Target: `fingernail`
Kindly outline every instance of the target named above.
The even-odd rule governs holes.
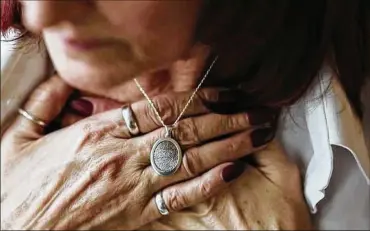
[[[90,101],[83,99],[78,99],[70,102],[70,108],[76,113],[82,116],[88,116],[92,115],[93,109],[93,105]]]
[[[236,105],[229,102],[228,103],[224,102],[212,102],[206,101],[208,102],[204,102],[204,106],[209,110],[212,112],[220,114],[232,114],[237,113],[237,112],[239,108],[235,106]]]
[[[251,154],[248,154],[238,159],[240,161],[249,165],[249,166],[258,167],[260,166],[256,158],[254,153],[249,153]]]
[[[247,98],[247,94],[241,90],[237,89],[228,89],[226,90],[221,90],[218,94],[218,102],[232,102],[237,101],[241,99]]]
[[[251,126],[252,125],[262,125],[268,123],[272,123],[275,118],[276,118],[276,114],[270,111],[271,110],[266,110],[260,109],[262,110],[255,110],[247,113],[248,120]]]
[[[225,167],[222,171],[221,175],[222,179],[226,182],[229,182],[235,179],[241,175],[244,172],[245,166],[243,163],[239,162],[236,162],[232,164]]]
[[[251,135],[251,139],[253,147],[255,147],[255,148],[263,145],[267,143],[273,139],[274,135],[274,130],[271,128],[264,128],[262,129],[254,130]]]
[[[247,95],[239,90],[224,90],[219,92],[218,100],[216,101],[203,101],[204,106],[209,110],[212,112],[220,114],[233,114],[242,112],[246,110],[246,108],[245,104],[251,102],[253,102],[252,101],[248,99]],[[241,98],[243,102],[240,102]]]
[[[248,111],[254,108],[256,104],[256,99],[250,95],[243,91],[239,89],[229,89],[225,90],[218,91],[218,97],[217,101],[210,101],[204,100],[203,102],[206,107],[211,111],[215,113],[222,114],[233,114]]]

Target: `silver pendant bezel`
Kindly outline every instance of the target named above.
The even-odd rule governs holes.
[[[153,145],[150,154],[150,159],[151,165],[155,172],[160,175],[164,176],[168,176],[173,174],[178,170],[181,165],[182,161],[182,151],[180,146],[178,142],[172,138],[170,137],[164,137],[166,138],[161,138],[156,141]],[[176,147],[178,155],[178,158],[176,166],[171,172],[163,171],[156,166],[154,159],[154,151],[161,142],[163,142],[164,141],[168,141],[172,143]]]

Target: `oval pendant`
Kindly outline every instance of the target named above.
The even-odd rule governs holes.
[[[151,164],[154,170],[160,175],[171,175],[175,173],[181,165],[182,159],[182,153],[181,148],[177,141],[169,137],[164,137],[166,138],[161,138],[156,141],[153,146],[151,150],[150,157]]]

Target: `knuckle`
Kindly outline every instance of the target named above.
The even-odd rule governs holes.
[[[186,198],[179,190],[175,189],[171,189],[168,193],[168,203],[167,205],[170,211],[179,211],[185,208],[187,204],[187,202]]]
[[[201,196],[205,199],[211,197],[213,192],[212,188],[212,184],[208,181],[204,181],[206,182],[203,182],[199,185],[200,189],[199,188]]]
[[[176,103],[167,95],[160,95],[162,96],[158,96],[153,99],[153,103],[164,123],[172,123],[173,121],[174,116],[178,115],[178,112]],[[155,112],[153,112],[156,120],[158,120],[157,116],[156,118]]]
[[[232,142],[230,141],[225,144],[226,145],[226,149],[228,153],[233,153],[237,151],[238,151],[239,147],[240,147],[239,142],[235,141]]]
[[[150,122],[151,122],[157,126],[161,126],[161,124],[156,115],[154,110],[152,108],[150,104],[145,104],[144,107],[144,114],[146,118],[150,120]]]
[[[202,89],[197,92],[196,95],[196,99],[200,101],[206,100],[207,101],[217,101],[219,97],[219,90],[218,90],[214,88],[205,88],[207,89]]]
[[[195,124],[194,118],[188,118],[179,122],[178,127],[178,128],[173,130],[173,134],[176,139],[185,147],[200,143],[200,139],[198,130],[196,125]]]
[[[245,125],[247,122],[246,116],[234,115],[230,115],[232,116],[225,116],[224,118],[224,122],[223,124],[225,128],[230,129],[245,127]]]
[[[195,149],[191,149],[186,152],[183,158],[183,167],[187,178],[192,178],[196,176],[197,176],[198,172],[199,166],[201,162],[198,151],[194,148]]]
[[[80,142],[80,147],[92,145],[98,145],[103,139],[106,135],[106,132],[103,130],[94,128],[94,123],[92,122],[88,122],[78,127],[81,135],[79,136],[81,137]]]
[[[81,140],[82,142],[80,143],[90,143],[92,139],[94,132],[92,131],[91,130],[89,126],[87,125],[80,127],[81,136]]]

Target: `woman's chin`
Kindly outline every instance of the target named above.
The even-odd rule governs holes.
[[[118,80],[108,75],[106,71],[102,71],[102,66],[94,66],[89,64],[76,62],[68,62],[68,65],[62,65],[56,66],[57,72],[60,77],[71,86],[77,89],[82,91],[95,92],[99,92],[103,89],[105,89],[110,86],[115,84]],[[124,79],[119,80],[124,81]]]
[[[95,62],[82,59],[71,58],[67,57],[64,62],[58,59],[53,59],[55,67],[59,76],[71,86],[79,90],[99,95],[107,95],[110,91],[131,80],[140,73],[141,68],[133,63],[123,61],[109,62],[106,59],[99,62]]]

